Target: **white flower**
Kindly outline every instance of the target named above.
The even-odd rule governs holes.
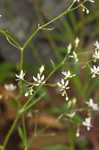
[[[92,126],[91,123],[91,118],[89,117],[87,118],[85,118],[85,122],[84,120],[82,124],[87,127],[88,132]]]
[[[10,91],[14,91],[17,87],[15,85],[11,84],[5,84],[4,86],[6,90]]]
[[[69,86],[68,88],[69,81],[67,80],[66,82],[64,79],[60,79],[62,80],[56,84],[58,85],[60,89],[58,90],[63,91],[70,88]]]
[[[74,51],[73,50],[73,55],[71,55],[68,57],[74,58],[75,62],[78,62],[79,60],[76,52]]]
[[[23,71],[22,69],[19,75],[16,74],[17,79],[15,80],[23,80],[25,75],[25,73]]]
[[[92,78],[95,78],[97,76],[95,75],[99,75],[99,65],[97,68],[94,64],[93,68],[91,68]]]
[[[34,90],[33,91],[33,87],[32,87],[28,88],[29,89],[25,92],[25,96],[28,97],[30,95],[32,95]]]
[[[95,59],[99,59],[99,51],[97,50],[96,49],[93,55],[94,60]]]
[[[45,76],[43,74],[41,77],[39,72],[37,75],[37,77],[35,77],[33,76],[34,81],[35,81],[34,85],[37,86],[41,85],[39,84],[44,84],[46,82],[44,80]]]
[[[67,71],[62,71],[64,72],[60,72],[65,76],[65,79],[74,77],[75,75],[76,74],[71,74],[71,72],[69,71],[65,72]]]
[[[86,102],[86,104],[94,110],[97,111],[99,111],[99,109],[98,105],[94,103],[92,98],[90,98],[89,101]]]
[[[72,113],[68,113],[67,116],[71,118],[73,118],[75,116],[76,112],[70,112]]]
[[[29,96],[29,92],[26,92],[25,95],[25,97],[28,97]]]
[[[66,90],[69,89],[68,85],[69,83],[68,79],[66,82],[64,79],[60,79],[62,80],[56,84],[60,87],[60,91],[62,91],[66,89]]]
[[[96,48],[97,49],[99,50],[99,42],[97,40],[94,45]]]

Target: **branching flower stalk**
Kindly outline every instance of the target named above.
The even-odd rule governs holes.
[[[21,53],[20,58],[20,64],[19,73],[20,71],[19,78],[19,100],[22,97],[23,93],[23,87],[24,75],[25,75],[23,71],[23,54],[24,50],[29,43],[35,36],[40,30],[44,29],[49,25],[53,23],[62,17],[70,12],[74,11],[75,10],[80,7],[81,7],[81,4],[83,4],[89,0],[86,0],[82,2],[79,3],[76,7],[72,8],[75,3],[78,0],[73,0],[72,4],[62,13],[48,22],[42,25],[38,25],[37,29],[32,33],[23,45],[22,47],[19,43],[20,42],[18,42],[7,32],[3,30],[0,30],[1,33],[6,37],[8,41],[11,45],[19,50],[20,50]],[[6,136],[2,146],[1,144],[0,148],[1,150],[5,150],[6,146],[11,135],[20,117],[24,118],[23,119],[22,124],[23,124],[23,128],[25,136],[25,141],[26,139],[25,143],[26,143],[24,150],[25,150],[29,149],[27,147],[27,141],[25,125],[24,114],[24,112],[31,108],[31,106],[35,105],[44,95],[44,94],[40,96],[40,97],[36,99],[32,102],[32,100],[35,96],[40,90],[44,84],[41,83],[33,94],[23,106],[22,106],[21,102],[17,102],[19,103],[19,110],[16,115],[16,117],[11,127],[8,132],[7,136]],[[50,72],[48,76],[45,80],[44,82],[47,82],[50,77],[61,67],[63,66],[67,58],[67,55],[66,55],[63,61],[58,65]],[[22,77],[23,74],[23,79]],[[84,124],[86,125],[85,122]],[[18,78],[18,75],[17,76]]]

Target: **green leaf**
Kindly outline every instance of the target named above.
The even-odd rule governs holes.
[[[18,49],[22,48],[21,47],[19,43],[19,41],[18,43],[14,36],[10,33],[2,30],[0,30],[0,31],[6,38],[10,44],[14,47]]]
[[[24,140],[24,135],[22,130],[19,126],[18,131],[18,133],[23,143],[25,142],[23,142]]]

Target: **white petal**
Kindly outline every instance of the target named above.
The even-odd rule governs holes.
[[[40,81],[40,74],[38,72],[37,77]]]
[[[42,74],[41,81],[43,81],[45,76],[43,75]]]
[[[38,82],[37,81],[37,78],[33,76],[34,81]]]

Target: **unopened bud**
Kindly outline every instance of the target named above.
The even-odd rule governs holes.
[[[72,44],[70,43],[67,48],[68,54],[70,53],[72,48]]]

